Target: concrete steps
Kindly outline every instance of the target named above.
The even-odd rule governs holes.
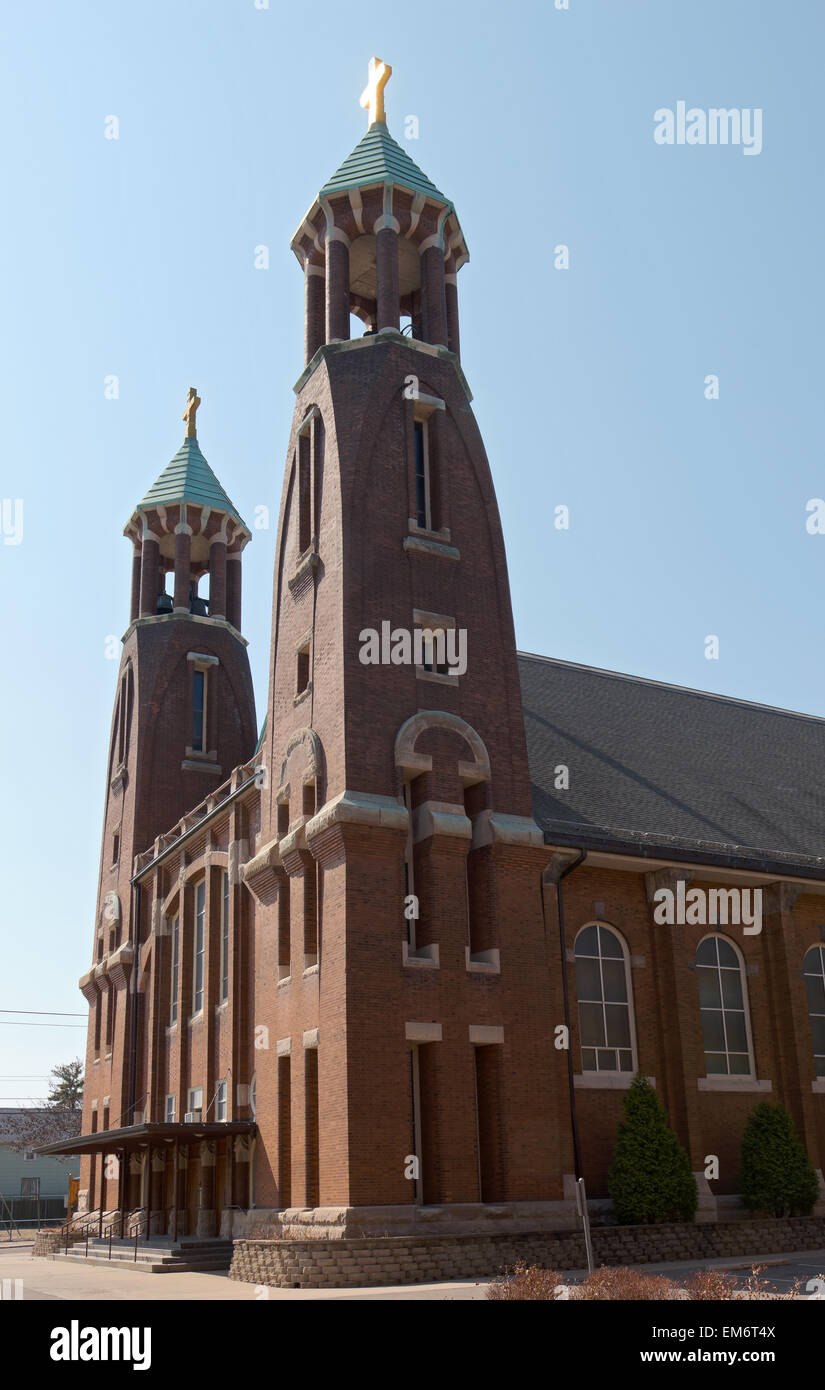
[[[231,1261],[233,1241],[217,1238],[209,1240],[184,1239],[175,1244],[163,1237],[138,1241],[136,1259],[134,1240],[113,1238],[110,1259],[108,1239],[90,1238],[87,1256],[84,1245],[70,1246],[69,1253],[57,1252],[48,1257],[54,1260],[70,1263],[132,1270],[143,1273],[227,1272]]]

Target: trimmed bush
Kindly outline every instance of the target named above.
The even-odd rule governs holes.
[[[669,1126],[665,1110],[655,1091],[641,1074],[636,1074],[624,1102],[624,1119],[619,1126],[614,1161],[609,1173],[608,1189],[619,1225],[650,1224],[675,1221],[693,1221],[699,1196],[688,1155]]]
[[[765,1212],[775,1217],[808,1215],[818,1198],[818,1183],[814,1169],[795,1131],[790,1113],[783,1105],[760,1102],[751,1113],[742,1138],[740,1190],[744,1204],[751,1212]]]

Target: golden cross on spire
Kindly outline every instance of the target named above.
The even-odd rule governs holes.
[[[197,438],[196,425],[196,412],[201,403],[201,399],[197,396],[197,388],[191,386],[189,390],[186,408],[183,413],[182,418],[187,424],[186,438]]]
[[[362,108],[369,108],[369,116],[368,127],[376,122],[386,123],[384,103],[384,88],[392,73],[392,67],[379,59],[372,57],[369,64],[369,81],[360,98],[360,104]]]

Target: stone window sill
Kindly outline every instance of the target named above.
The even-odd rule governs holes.
[[[402,965],[412,968],[439,969],[439,945],[434,943],[418,949],[412,949],[405,940],[402,944]]]
[[[221,765],[216,762],[203,759],[197,755],[193,757],[186,757],[181,764],[181,770],[189,770],[200,771],[217,774],[221,773]]]
[[[753,1077],[725,1075],[715,1075],[698,1078],[697,1085],[699,1091],[708,1092],[772,1092],[772,1082],[768,1080],[758,1080]]]
[[[813,1092],[819,1094],[825,1094],[825,1077],[817,1077],[811,1084]]]
[[[419,526],[415,518],[408,518],[408,524],[409,536],[441,545],[451,545],[451,533],[449,528],[445,527],[433,530]]]
[[[443,685],[458,687],[459,683],[459,677],[448,673],[443,673],[435,671],[431,671],[421,666],[416,666],[416,679],[428,681]]]
[[[500,952],[498,948],[491,949],[471,954],[470,947],[465,947],[465,958],[466,970],[471,973],[500,974]]]
[[[456,562],[460,560],[460,551],[455,547],[418,535],[409,535],[404,538],[403,547],[405,551],[447,559]]]
[[[307,686],[294,697],[293,704],[294,709],[310,697],[312,689],[312,683],[310,682]]]
[[[277,980],[276,988],[280,989],[281,988],[291,985],[291,973]]]
[[[598,1089],[625,1090],[629,1089],[633,1081],[635,1072],[593,1072],[574,1075],[574,1087],[578,1089]],[[649,1077],[645,1078],[651,1086],[656,1087],[655,1077]]]

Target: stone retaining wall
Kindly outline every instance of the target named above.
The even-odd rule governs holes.
[[[234,1242],[230,1279],[277,1287],[330,1288],[375,1286],[491,1277],[520,1262],[561,1271],[585,1267],[586,1259],[582,1235],[565,1232],[554,1235],[525,1235],[434,1237],[345,1238],[336,1240],[240,1239]],[[724,1257],[825,1248],[825,1217],[736,1222],[604,1228],[591,1231],[595,1264],[618,1265]]]
[[[61,1248],[65,1248],[66,1240],[65,1232],[53,1228],[40,1230],[35,1233],[32,1255],[37,1256],[49,1255],[58,1252]],[[70,1234],[70,1246],[81,1240],[85,1240],[85,1233],[74,1229]]]

